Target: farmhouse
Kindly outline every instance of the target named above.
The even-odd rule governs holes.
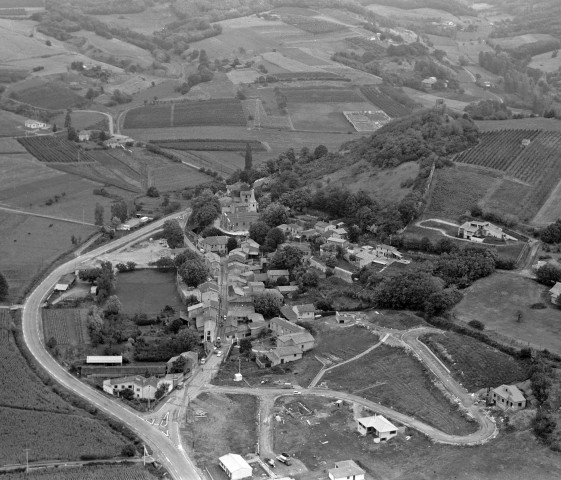
[[[68,273],[68,274],[63,275],[56,284],[54,288],[54,291],[66,291],[72,287],[75,284],[76,280],[76,275],[72,273]]]
[[[270,351],[266,352],[265,356],[267,360],[265,362],[261,361],[257,364],[262,368],[265,366],[269,366],[273,367],[279,365],[291,362],[298,360],[302,358],[302,350],[297,347],[294,346],[290,347],[277,347]]]
[[[375,438],[380,440],[378,441],[386,441],[396,436],[397,434],[397,427],[390,422],[381,415],[374,415],[374,416],[359,418],[357,420],[357,426],[358,432],[362,435],[373,434]]]
[[[136,399],[154,400],[156,392],[162,385],[166,385],[167,391],[168,393],[173,387],[173,383],[154,377],[146,378],[142,376],[133,376],[131,377],[111,378],[103,381],[103,391],[112,395],[118,394],[124,390],[128,389],[132,390]]]
[[[504,241],[517,239],[504,233],[501,227],[497,227],[489,222],[473,221],[468,221],[461,225],[458,230],[458,237],[481,243],[485,237],[490,237],[499,239]]]
[[[549,291],[551,298],[551,302],[556,305],[560,305],[561,303],[561,282],[556,282],[555,284]]]
[[[219,464],[220,466],[231,480],[238,480],[252,476],[252,468],[243,458],[243,457],[237,454],[230,453],[219,458]]]
[[[337,311],[336,314],[336,322],[340,324],[345,324],[350,322],[354,322],[358,320],[365,320],[367,316],[363,313],[357,312],[341,312]]]
[[[78,133],[78,138],[80,142],[89,141],[91,137],[91,133],[93,133],[89,130],[83,130]]]
[[[302,331],[304,332],[299,332],[282,335],[276,338],[276,343],[277,347],[295,347],[299,348],[303,352],[308,351],[314,348],[315,341],[313,336],[307,331]]]
[[[515,385],[502,385],[490,391],[490,398],[495,404],[495,405],[503,410],[512,410],[514,411],[524,409],[526,405],[526,399],[520,390]]]
[[[293,333],[297,333],[306,331],[304,328],[289,321],[278,317],[274,317],[274,318],[270,320],[270,328],[275,335],[280,336],[289,334]]]
[[[347,460],[343,461],[335,462],[335,468],[329,469],[328,474],[330,480],[364,480],[365,476],[365,471],[361,468],[352,460]]]
[[[291,321],[313,320],[315,316],[315,308],[313,304],[305,304],[303,305],[297,305],[291,306],[287,305],[283,306],[280,310],[282,315],[287,319]]]
[[[26,128],[33,129],[45,129],[49,127],[50,126],[46,123],[35,120],[30,119],[26,120],[24,124]]]
[[[272,282],[276,282],[280,277],[284,277],[288,279],[289,275],[289,271],[287,270],[271,270],[267,271],[267,276],[268,280]]]
[[[204,238],[199,238],[197,247],[205,251],[205,253],[211,252],[219,254],[223,254],[227,252],[226,246],[228,241],[228,236],[222,235],[224,236],[211,236]]]

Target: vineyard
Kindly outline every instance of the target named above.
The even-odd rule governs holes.
[[[74,142],[69,141],[63,137],[51,136],[36,136],[34,137],[19,137],[18,140],[23,147],[32,155],[42,162],[49,163],[53,162],[62,163],[91,162],[95,162],[95,158],[92,157],[89,152],[84,151]]]
[[[9,311],[1,308],[0,313],[0,345],[4,345],[9,343],[11,335],[10,331],[11,323],[12,325],[12,320],[10,316]],[[1,347],[4,348],[6,347]]]
[[[80,176],[98,183],[104,184],[116,187],[129,192],[137,193],[141,191],[140,185],[136,183],[133,184],[123,181],[121,177],[112,170],[100,164],[90,163],[76,163],[72,164],[68,163],[66,164],[52,164],[53,168],[68,173]]]
[[[363,103],[363,98],[353,90],[346,89],[306,88],[291,88],[289,89],[283,89],[282,93],[286,95],[288,103]]]
[[[277,73],[268,75],[268,77],[272,77],[279,81],[339,81],[350,82],[351,80],[346,78],[342,76],[331,72],[323,71],[306,71],[302,72],[289,72]]]
[[[139,128],[162,128],[169,127],[171,122],[171,104],[164,105],[149,105],[136,108],[129,110],[126,114],[123,126],[124,129]]]
[[[368,101],[382,110],[392,118],[398,118],[409,114],[413,111],[408,107],[398,102],[382,92],[376,87],[372,85],[365,85],[360,88],[361,93],[365,96]]]
[[[283,21],[288,24],[310,33],[315,34],[327,33],[345,30],[348,28],[343,25],[307,16],[297,15],[282,16]]]
[[[176,163],[178,164],[170,164],[165,166],[153,168],[151,172],[152,183],[159,191],[169,191],[191,187],[208,182],[209,178],[206,174],[202,173],[195,169],[182,164]]]
[[[45,342],[54,337],[58,345],[66,346],[69,345],[80,345],[88,342],[86,324],[87,315],[85,310],[79,309],[43,309],[43,325]]]
[[[2,474],[2,480],[154,480],[158,477],[153,476],[150,472],[141,466],[123,465],[90,465],[85,467],[70,469],[72,468],[62,468],[37,471]]]
[[[260,142],[256,140],[251,140],[203,139],[192,139],[186,140],[164,139],[162,140],[151,140],[150,143],[153,143],[163,148],[178,150],[197,151],[230,151],[241,152],[246,150],[246,145],[250,145],[253,152],[262,152],[266,151],[265,146]]]

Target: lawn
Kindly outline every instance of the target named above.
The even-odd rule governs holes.
[[[389,311],[377,310],[378,314],[376,311],[371,311],[367,312],[367,315],[369,322],[381,327],[397,329],[398,330],[406,330],[421,326],[427,326],[426,322],[420,317],[410,312],[397,311],[387,310]]]
[[[433,220],[425,220],[419,223],[419,227],[426,227],[430,229],[436,229],[441,230],[450,236],[456,237],[458,232],[459,225],[455,226]]]
[[[116,294],[119,298],[122,304],[122,313],[129,314],[141,313],[152,314],[156,314],[162,311],[165,306],[168,305],[178,310],[182,305],[181,300],[177,292],[175,284],[175,273],[163,273],[153,269],[147,269],[119,274],[116,283]]]
[[[493,388],[505,384],[511,384],[526,380],[529,376],[527,363],[522,362],[471,337],[452,332],[447,332],[443,334],[430,334],[422,338],[423,342],[429,346],[433,351],[448,367],[456,379],[470,392],[475,392],[480,389],[489,387]]]
[[[398,411],[415,417],[449,434],[466,434],[474,431],[474,425],[468,423],[458,411],[433,383],[433,379],[420,362],[401,349],[381,345],[376,349],[357,360],[330,371],[325,374],[321,381],[326,381],[329,388],[359,394],[365,398],[393,408]]]
[[[530,279],[519,276],[513,273],[501,272],[477,281],[470,287],[464,291],[464,299],[452,310],[458,319],[468,322],[475,319],[484,323],[486,328],[497,332],[503,335],[523,342],[527,342],[541,349],[546,348],[557,353],[561,354],[561,340],[559,336],[559,326],[560,312],[559,308],[551,304],[549,299],[548,288]],[[542,309],[532,309],[531,305],[542,302],[548,308]],[[522,321],[518,322],[518,311],[522,312]]]
[[[187,426],[182,432],[184,443],[189,454],[201,468],[207,464],[216,464],[218,457],[228,453],[236,453],[242,455],[255,452],[257,443],[257,417],[258,403],[256,397],[249,395],[239,395],[203,393],[190,403],[186,418]],[[199,418],[195,415],[202,410],[208,414],[205,418]]]
[[[325,478],[325,469],[332,468],[335,461],[353,459],[359,462],[374,480],[449,480],[453,479],[518,480],[534,479],[547,480],[561,476],[561,462],[559,455],[538,443],[530,432],[501,432],[498,438],[484,445],[465,448],[435,444],[424,436],[410,429],[405,430],[412,437],[407,441],[404,435],[399,435],[386,444],[375,444],[370,437],[358,436],[351,407],[347,403],[341,408],[334,408],[333,399],[310,398],[305,396],[298,400],[318,412],[315,416],[298,419],[286,414],[282,415],[283,423],[274,422],[274,447],[277,452],[285,451],[303,461],[308,468],[315,471],[306,473],[305,478]],[[276,410],[280,411],[282,405],[298,409],[294,399],[282,398],[276,402]],[[361,412],[362,416],[369,412]]]

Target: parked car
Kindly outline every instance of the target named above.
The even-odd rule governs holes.
[[[221,357],[222,355],[222,351],[217,351],[216,354],[217,357]]]
[[[200,360],[200,364],[203,365],[206,363],[206,358],[201,358]]]
[[[275,463],[273,459],[269,458],[265,458],[265,461],[270,467],[275,468]]]
[[[289,466],[292,464],[290,460],[287,456],[281,455],[280,455],[276,457],[277,460],[282,463],[288,466]]]
[[[293,392],[294,395],[301,395],[302,393],[301,391],[295,390]]]

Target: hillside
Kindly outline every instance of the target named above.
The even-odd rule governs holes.
[[[493,36],[500,37],[530,33],[540,33],[549,34],[561,39],[561,4],[556,0],[536,0],[530,3],[524,0],[519,1],[499,2],[499,4],[505,12],[516,15],[512,21],[496,27]]]

